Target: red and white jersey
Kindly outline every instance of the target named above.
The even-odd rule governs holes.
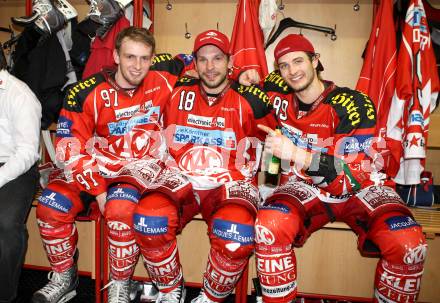
[[[282,78],[278,71],[274,71],[264,79],[264,90],[269,95],[279,121],[282,133],[290,139],[296,146],[305,149],[314,154],[311,166],[306,171],[297,169],[292,166],[289,174],[295,172],[297,176],[319,187],[324,196],[333,197],[342,197],[353,193],[364,187],[381,182],[383,175],[376,173],[370,157],[374,152],[371,147],[375,135],[376,115],[374,104],[367,95],[347,88],[340,88],[331,82],[324,81],[326,89],[315,102],[310,110],[306,113],[299,111],[299,102],[294,94]]]
[[[166,157],[165,141],[161,139],[159,130],[161,125],[160,118],[162,112],[171,95],[172,89],[180,74],[184,69],[184,63],[167,54],[156,55],[151,69],[141,84],[134,91],[127,91],[121,88],[115,83],[114,76],[115,71],[106,71],[92,76],[77,83],[67,92],[58,123],[56,139],[57,147],[57,157],[66,167],[66,173],[74,178],[80,189],[96,195],[106,191],[106,183],[103,177],[115,175],[126,165],[136,160],[153,158]]]
[[[172,93],[171,99],[164,112],[164,124],[166,128],[169,151],[180,169],[191,181],[194,189],[208,189],[215,188],[229,181],[246,180],[253,181],[259,165],[261,150],[260,140],[264,140],[265,134],[257,128],[257,124],[262,124],[274,127],[276,123],[268,97],[261,89],[255,86],[246,87],[233,82],[216,98],[208,97],[201,87],[199,79],[181,78]]]
[[[409,5],[402,33],[402,40],[399,51],[397,69],[396,88],[392,102],[387,126],[391,155],[390,169],[392,176],[396,175],[395,182],[402,184],[419,184],[421,174],[424,169],[424,163],[426,155],[426,148],[429,126],[429,115],[435,108],[440,87],[434,52],[426,16],[423,5],[422,0],[412,0]]]

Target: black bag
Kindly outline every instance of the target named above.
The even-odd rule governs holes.
[[[428,207],[432,206],[434,203],[434,189],[432,173],[427,171],[426,171],[421,174],[421,183],[416,185],[396,185],[396,190],[402,199],[408,206],[417,207],[417,206]]]

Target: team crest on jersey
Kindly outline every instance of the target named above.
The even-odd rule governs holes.
[[[405,203],[401,199],[399,195],[392,189],[388,187],[384,186],[371,186],[359,192],[357,196],[362,203],[371,211],[373,211],[378,208],[384,205],[394,204],[398,205],[402,205]]]
[[[234,200],[239,199],[245,200],[250,203],[255,207],[259,206],[260,201],[260,197],[259,193],[258,188],[254,186],[250,183],[246,181],[241,180],[234,182],[229,182],[225,184],[226,195],[226,199]]]
[[[208,117],[189,114],[187,120],[187,124],[192,125],[206,127],[216,127],[225,128],[225,118],[223,117]]]
[[[213,148],[205,146],[195,146],[190,149],[183,154],[179,162],[179,166],[182,170],[187,171],[199,172],[204,171],[207,169],[223,168],[223,159],[221,155],[218,151]]]

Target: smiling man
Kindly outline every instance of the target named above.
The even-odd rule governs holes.
[[[376,114],[373,104],[369,97],[351,89],[337,86],[332,82],[320,79],[319,72],[323,70],[319,57],[310,41],[300,35],[288,35],[279,42],[273,54],[280,69],[265,77],[264,89],[274,103],[282,135],[264,126],[259,126],[269,134],[266,140],[265,153],[274,155],[282,159],[286,170],[281,178],[281,183],[258,211],[256,223],[256,255],[258,275],[261,283],[264,302],[273,303],[294,302],[297,292],[297,266],[293,247],[302,245],[311,234],[329,222],[340,221],[347,223],[359,237],[359,248],[362,253],[380,256],[376,271],[374,302],[416,302],[419,291],[427,247],[421,228],[413,218],[410,212],[393,188],[393,183],[385,179],[375,166],[378,162],[373,163],[373,158],[379,155],[372,148],[375,134]],[[250,79],[256,73],[248,71],[243,77]]]
[[[111,280],[109,287],[108,302],[119,303],[129,302],[129,281],[139,256],[139,249],[135,242],[132,221],[133,212],[139,199],[150,183],[154,183],[154,177],[166,173],[167,169],[161,160],[166,154],[161,146],[160,137],[155,135],[160,126],[159,118],[165,104],[169,99],[172,87],[185,67],[184,63],[167,54],[155,55],[155,42],[153,37],[146,29],[130,27],[120,32],[116,40],[114,55],[117,68],[105,70],[73,85],[66,95],[57,128],[57,157],[65,167],[64,175],[58,176],[43,190],[37,209],[37,217],[43,244],[53,271],[48,284],[34,294],[32,303],[66,302],[75,296],[78,283],[76,260],[78,234],[74,223],[76,215],[85,208],[83,199],[84,195],[95,196],[108,227]],[[173,182],[174,186],[185,187],[185,183]]]
[[[195,63],[200,79],[183,78],[178,81],[173,91],[171,99],[164,113],[164,125],[170,135],[167,139],[169,150],[182,174],[190,180],[194,191],[194,200],[199,202],[193,205],[176,203],[160,193],[155,193],[145,196],[140,202],[135,214],[135,222],[136,238],[140,247],[149,275],[161,291],[157,302],[182,303],[185,297],[182,268],[180,263],[176,241],[176,235],[187,222],[196,214],[200,212],[207,223],[211,247],[200,295],[192,301],[197,303],[222,302],[233,290],[254,248],[254,221],[258,204],[260,200],[255,180],[255,175],[258,168],[259,151],[257,147],[265,134],[256,127],[258,123],[274,127],[275,122],[267,96],[257,87],[244,87],[228,79],[228,72],[232,64],[229,52],[229,40],[223,33],[213,30],[209,30],[200,34],[196,37],[193,51]],[[161,228],[156,231],[146,230],[145,225]]]

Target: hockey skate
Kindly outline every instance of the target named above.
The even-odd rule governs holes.
[[[66,20],[70,20],[76,17],[77,17],[78,14],[75,8],[66,0],[54,0],[55,7],[65,16]]]
[[[129,303],[130,301],[130,280],[112,280],[103,288],[108,288],[108,303]]]
[[[65,0],[55,0],[55,3],[49,0],[33,0],[33,15],[29,17],[15,17],[11,18],[12,22],[17,25],[26,26],[32,24],[34,24],[37,30],[44,35],[54,33],[64,27],[68,19],[76,16],[77,14],[76,10]]]
[[[62,303],[70,301],[74,297],[76,296],[76,289],[79,283],[76,264],[73,267],[61,273],[54,272],[50,272],[48,276],[49,282],[42,288],[33,294],[32,299],[32,303]]]
[[[184,286],[184,283],[182,283],[172,291],[167,293],[159,292],[159,294],[155,302],[158,303],[184,303],[186,295],[186,290]]]
[[[91,0],[89,9],[88,16],[91,20],[101,25],[97,31],[97,35],[102,38],[111,27],[123,14],[123,10],[118,2],[114,0]]]
[[[116,0],[121,7],[122,8],[124,8],[128,6],[133,0]]]
[[[193,303],[215,303],[215,302],[211,300],[207,297],[202,289],[199,295],[190,302]]]

